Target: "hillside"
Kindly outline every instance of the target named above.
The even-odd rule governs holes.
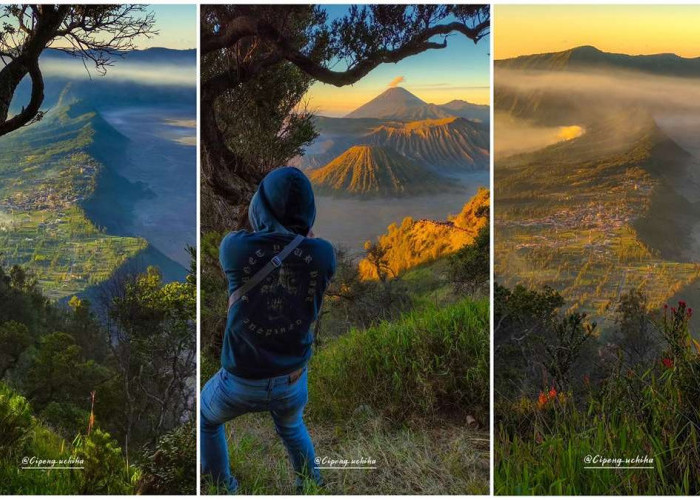
[[[490,106],[477,105],[461,100],[454,100],[442,105],[428,104],[400,86],[387,90],[343,118],[315,116],[314,125],[320,136],[305,150],[303,155],[293,159],[292,164],[303,169],[314,169],[324,166],[353,146],[369,144],[390,148],[427,168],[459,172],[488,169],[489,163],[489,122]]]
[[[489,163],[489,125],[454,116],[446,118],[403,122],[374,119],[355,119],[316,117],[316,126],[320,133],[319,137],[307,150],[304,156],[296,158],[293,163],[301,168],[312,169],[323,166],[352,146],[366,144],[389,147],[428,168],[455,171],[487,170]]]
[[[519,284],[532,288],[548,285],[561,292],[571,309],[590,314],[604,333],[613,327],[613,315],[622,294],[641,286],[649,298],[649,307],[656,308],[700,279],[700,267],[690,251],[692,231],[700,214],[700,208],[683,193],[692,193],[695,182],[689,169],[691,157],[660,129],[648,108],[654,103],[641,101],[612,104],[592,95],[568,94],[548,92],[546,84],[526,90],[508,88],[509,82],[495,88],[497,116],[516,116],[531,123],[584,125],[586,133],[574,139],[557,143],[538,150],[497,160],[495,171],[496,240],[495,257],[495,279],[509,287]],[[549,66],[563,58],[569,60],[572,54],[542,55]],[[530,64],[544,65],[539,58],[519,60],[518,64],[531,70]],[[606,55],[587,49],[582,52],[589,60]]]
[[[95,225],[86,214],[82,204],[94,194],[98,178],[106,166],[97,161],[92,151],[93,144],[100,143],[117,149],[127,140],[102,120],[96,112],[84,108],[65,92],[58,103],[38,122],[0,139],[0,262],[7,267],[18,263],[35,273],[43,290],[50,298],[57,299],[78,293],[109,278],[114,270],[147,248],[147,242],[143,239],[111,235]],[[138,194],[139,187],[127,184],[123,185]]]
[[[324,167],[310,172],[309,177],[318,193],[340,196],[383,197],[412,195],[431,192],[448,187],[447,183],[425,168],[391,149],[379,146],[361,145],[351,147]]]
[[[477,122],[488,123],[490,120],[490,106],[474,104],[463,100],[453,100],[440,106],[442,109],[447,111],[449,114]]]
[[[480,169],[489,162],[489,128],[462,118],[450,117],[450,118],[426,120],[403,123],[390,123],[379,126],[364,138],[367,143],[391,148],[404,156],[422,164],[444,170],[469,170]]]
[[[384,264],[390,277],[394,277],[411,268],[454,253],[466,245],[472,243],[479,230],[488,223],[488,212],[490,205],[490,195],[488,189],[480,188],[476,195],[465,204],[461,212],[455,216],[449,217],[447,221],[415,220],[409,217],[405,218],[400,225],[392,224],[387,229],[387,233],[379,237],[377,242],[384,259]],[[377,279],[378,275],[374,264],[366,258],[359,262],[360,273],[363,279]]]

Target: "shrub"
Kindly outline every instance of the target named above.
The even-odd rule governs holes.
[[[138,487],[139,494],[158,495],[162,494],[183,495],[196,495],[196,441],[195,422],[191,420],[160,438],[156,446],[146,450],[145,457],[141,466],[142,474]]]
[[[32,419],[30,405],[24,397],[16,394],[4,385],[0,384],[0,451],[3,455],[12,454],[18,449],[26,438],[32,426]]]
[[[41,419],[49,425],[65,438],[72,438],[77,434],[86,429],[88,425],[90,413],[71,404],[67,403],[59,403],[54,401],[50,403],[43,409],[39,415]]]
[[[643,366],[642,361],[650,356],[648,352],[640,350],[644,355],[634,357],[635,365],[627,364],[627,353],[615,348],[612,354],[601,348],[598,357],[612,356],[613,369],[608,370],[602,379],[594,380],[584,377],[584,391],[543,393],[533,399],[523,394],[515,403],[501,397],[497,402],[495,490],[497,494],[574,495],[618,494],[692,495],[700,493],[700,478],[691,472],[700,468],[700,343],[692,337],[688,325],[693,312],[682,300],[676,308],[665,306],[662,319],[656,323],[651,315],[640,319],[637,304],[645,302],[635,295],[633,313],[623,316],[634,318],[634,324],[654,329],[662,350],[655,359]],[[650,457],[653,461],[651,470],[610,469],[588,474],[583,470],[585,457],[599,455],[616,458]],[[601,360],[587,360],[600,366]],[[628,322],[625,327],[630,329],[633,322]]]
[[[96,429],[88,436],[79,436],[74,443],[78,456],[84,460],[84,470],[78,471],[82,478],[80,494],[119,494],[126,495],[132,492],[129,468],[123,457],[121,449],[108,433]]]
[[[490,276],[490,235],[488,224],[480,229],[473,243],[465,246],[449,258],[450,266],[450,278],[457,293],[468,293],[472,294],[488,287]]]

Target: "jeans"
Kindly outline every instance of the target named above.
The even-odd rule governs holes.
[[[231,474],[224,423],[246,413],[269,411],[274,421],[277,433],[282,439],[287,450],[295,472],[297,489],[301,488],[304,479],[309,478],[321,485],[320,472],[314,467],[315,454],[312,442],[302,418],[303,410],[308,401],[307,368],[303,369],[301,376],[291,384],[288,375],[265,379],[245,379],[234,375],[222,368],[214,377],[207,382],[201,393],[201,404],[200,435],[202,474],[211,475],[214,481],[232,493],[236,491],[238,484],[236,480]]]

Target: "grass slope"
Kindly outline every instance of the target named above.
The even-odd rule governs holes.
[[[310,401],[307,411],[307,422],[319,457],[348,458],[370,457],[377,460],[377,470],[325,471],[326,486],[323,490],[309,486],[306,493],[383,494],[484,494],[488,493],[489,444],[488,431],[470,429],[466,424],[466,415],[472,415],[485,427],[488,421],[489,385],[489,307],[487,299],[464,299],[445,308],[428,303],[395,322],[386,322],[367,330],[357,330],[330,342],[313,357],[309,367]],[[227,423],[233,472],[238,478],[245,494],[292,493],[293,482],[285,448],[275,434],[269,415],[253,414]],[[205,371],[213,372],[217,363],[205,364]],[[216,493],[209,485],[204,491]]]

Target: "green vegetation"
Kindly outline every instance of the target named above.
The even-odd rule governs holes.
[[[0,494],[72,494],[193,493],[195,489],[195,441],[192,424],[182,426],[183,422],[192,420],[195,365],[195,315],[196,291],[194,274],[184,283],[163,284],[157,270],[152,268],[142,275],[111,278],[102,303],[108,321],[105,326],[98,320],[89,301],[74,296],[66,306],[55,305],[38,289],[38,280],[19,266],[14,266],[7,272],[0,266],[0,303],[9,306],[0,308]],[[56,467],[52,469],[27,469],[22,467],[46,465]],[[71,463],[36,463],[36,460],[67,461]],[[57,469],[62,465],[81,467],[76,469]]]
[[[700,493],[700,481],[694,472],[700,464],[698,441],[700,434],[700,344],[692,338],[689,326],[692,310],[683,302],[673,309],[665,306],[662,315],[648,311],[646,297],[638,292],[625,295],[616,314],[616,344],[601,342],[594,327],[578,314],[561,314],[562,297],[550,290],[535,292],[519,287],[511,291],[498,286],[495,319],[499,328],[496,332],[496,451],[495,490],[497,494],[570,495],[640,495],[692,495]],[[625,465],[650,467],[646,469],[615,468],[615,463],[602,464],[597,457],[639,460]],[[609,469],[584,469],[602,465],[614,466]],[[597,357],[594,369],[589,362],[592,355]],[[553,354],[562,352],[570,353],[566,358]]]
[[[316,351],[309,365],[309,403],[306,417],[318,457],[343,458],[370,457],[378,461],[376,471],[325,471],[325,488],[307,485],[305,493],[382,494],[459,494],[488,492],[489,338],[489,304],[482,287],[474,286],[475,294],[469,296],[455,289],[448,275],[451,263],[444,258],[411,269],[393,279],[368,281],[360,278],[358,266],[341,251],[338,255],[338,270],[325,299],[323,312],[315,327]],[[285,450],[268,415],[256,414],[238,418],[227,424],[232,468],[245,494],[293,494],[293,478]],[[203,345],[202,380],[203,384],[219,369],[218,357],[225,316],[225,282],[215,262],[218,234],[204,236],[202,291]],[[205,484],[204,492],[216,493],[214,486]],[[488,247],[479,246],[488,259]]]
[[[604,92],[597,94],[573,91],[564,95],[544,88],[523,93],[514,88],[497,89],[496,107],[539,128],[575,124],[585,130],[584,135],[534,151],[498,159],[495,171],[495,274],[505,287],[496,285],[494,310],[495,376],[495,490],[497,494],[568,495],[688,495],[700,493],[696,471],[700,465],[698,441],[700,426],[700,346],[691,333],[692,312],[682,300],[676,308],[665,305],[672,297],[684,297],[700,280],[700,265],[690,249],[690,236],[698,218],[698,207],[683,196],[691,157],[658,128],[646,99],[635,103],[608,100]],[[628,58],[604,55],[588,47],[563,53],[515,59],[503,66],[527,68],[548,67],[566,71],[575,56],[586,54],[614,65]]]
[[[99,174],[104,168],[93,152],[93,145],[98,136],[104,150],[116,149],[125,139],[112,129],[93,111],[81,109],[80,103],[70,101],[66,90],[57,104],[39,122],[0,138],[0,263],[6,266],[21,265],[35,274],[42,290],[52,299],[68,297],[107,280],[117,268],[146,248],[147,244],[143,239],[110,235],[92,223],[80,205],[93,195]]]

